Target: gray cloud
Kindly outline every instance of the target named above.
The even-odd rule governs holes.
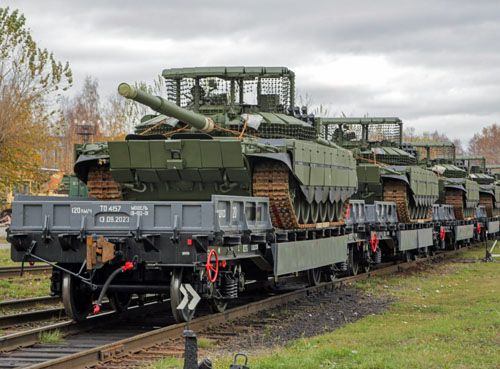
[[[87,73],[98,77],[104,95],[112,93],[121,80],[151,80],[166,67],[206,65],[286,65],[297,71],[297,87],[312,96],[314,103],[326,105],[331,113],[354,115],[372,115],[399,116],[419,131],[438,129],[465,141],[483,126],[500,121],[500,51],[496,46],[500,41],[500,2],[493,0],[476,1],[460,0],[415,1],[409,0],[348,1],[328,0],[302,2],[257,0],[243,3],[232,1],[168,1],[152,0],[139,3],[130,0],[86,1],[21,1],[6,0],[2,2],[25,13],[36,39],[55,53],[61,60],[70,60],[77,82],[74,89]]]

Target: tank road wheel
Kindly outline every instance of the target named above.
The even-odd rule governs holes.
[[[309,221],[311,210],[310,204],[307,201],[307,200],[302,197],[301,196],[300,205],[300,216],[299,223],[306,224],[309,222]]]
[[[117,312],[123,312],[127,310],[131,302],[132,294],[127,292],[111,292],[107,294],[108,298],[113,309]]]
[[[310,286],[316,286],[320,284],[322,280],[323,274],[323,272],[321,268],[313,268],[315,269],[311,269],[307,270],[307,276],[308,282]]]
[[[181,302],[183,298],[180,288],[183,281],[183,269],[182,268],[178,269],[175,269],[172,273],[170,285],[170,299],[172,314],[174,318],[177,322],[185,322],[190,320],[194,315],[194,311],[190,311],[187,306],[182,310],[178,310],[177,307]]]
[[[292,201],[293,209],[296,218],[299,223],[301,222],[301,197],[302,197],[300,189],[297,186],[291,185],[289,190],[291,201]],[[294,183],[293,181],[290,183]]]
[[[413,207],[409,207],[409,215],[410,219],[415,219],[415,209]]]
[[[313,200],[310,205],[311,212],[310,213],[310,223],[317,223],[319,218],[319,204],[314,200]]]
[[[422,210],[421,212],[422,208],[423,207],[414,205],[412,206],[415,210],[415,214],[413,219],[419,219],[421,218]]]
[[[328,212],[328,201],[326,201],[319,204],[320,216],[319,214],[320,220],[320,222],[325,222],[329,221]]]
[[[84,321],[92,309],[92,293],[86,285],[78,279],[67,273],[63,274],[62,289],[62,298],[65,311],[67,316],[78,322]]]
[[[335,221],[336,213],[336,203],[328,201],[325,203],[327,204],[328,214],[328,220],[329,222],[333,222]]]
[[[350,247],[349,249],[348,262],[348,270],[350,275],[355,276],[358,274],[359,270],[359,259],[357,255],[357,253],[354,247]]]
[[[336,202],[336,221],[341,221],[343,220],[344,212],[343,214],[344,208],[344,204],[346,203],[340,200]]]

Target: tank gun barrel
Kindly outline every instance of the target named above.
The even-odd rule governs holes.
[[[168,101],[161,97],[152,95],[143,91],[139,90],[132,86],[126,83],[121,83],[118,88],[119,94],[124,97],[133,100],[149,107],[159,113],[171,117],[175,118],[201,131],[209,132],[213,130],[215,125],[212,119],[210,118],[192,111],[188,110]]]

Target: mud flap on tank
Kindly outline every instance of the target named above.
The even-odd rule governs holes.
[[[91,270],[97,266],[99,267],[106,263],[110,261],[114,258],[115,249],[115,245],[113,243],[109,242],[102,236],[98,237],[94,236],[87,236],[86,243],[87,249],[87,253],[86,262],[87,270]]]

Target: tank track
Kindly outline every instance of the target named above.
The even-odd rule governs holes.
[[[344,202],[342,210],[342,216],[337,222],[326,222],[306,224],[299,223],[293,207],[292,199],[290,195],[290,177],[288,167],[281,163],[271,162],[257,165],[254,169],[253,176],[253,196],[268,197],[270,201],[270,211],[272,222],[274,226],[282,229],[303,229],[322,228],[332,226],[337,226],[345,224],[344,220],[347,213],[348,205],[348,201]]]
[[[104,166],[97,167],[93,167],[89,169],[88,176],[87,185],[89,197],[93,197],[100,200],[122,200],[122,194],[120,185],[114,180],[108,167]]]
[[[464,220],[465,218],[464,204],[463,195],[462,191],[454,189],[448,189],[447,191],[446,189],[445,200],[445,204],[450,205],[452,205],[454,210],[456,220]]]
[[[397,214],[401,223],[413,223],[421,221],[430,221],[432,218],[432,207],[423,207],[415,209],[410,208],[407,193],[407,186],[404,182],[396,180],[386,180],[384,183],[383,197],[384,201],[396,202]],[[416,217],[412,217],[412,214],[416,214]]]
[[[479,205],[484,205],[486,210],[486,213],[488,217],[493,217],[494,215],[493,197],[490,195],[480,193]]]

